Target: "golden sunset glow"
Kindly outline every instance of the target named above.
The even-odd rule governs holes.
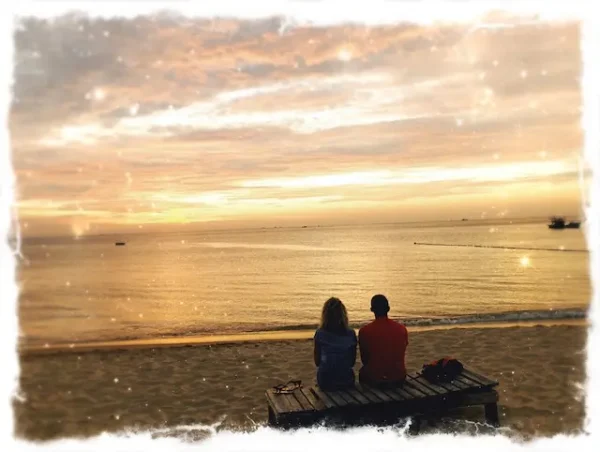
[[[579,212],[578,160],[581,147],[579,29],[575,24],[502,19],[502,24],[375,27],[354,26],[296,27],[278,20],[195,20],[193,28],[166,21],[125,20],[85,21],[74,17],[50,23],[29,19],[17,30],[14,101],[11,112],[13,160],[17,178],[19,216],[25,235],[66,234],[74,236],[122,231],[161,230],[186,225],[217,227],[346,223],[369,219],[380,222],[559,215],[570,215]]]

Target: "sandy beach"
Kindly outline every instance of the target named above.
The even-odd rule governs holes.
[[[265,388],[299,377],[306,384],[313,384],[315,371],[312,362],[312,342],[308,340],[279,341],[120,350],[21,356],[21,400],[15,401],[16,435],[34,440],[45,440],[63,437],[86,437],[106,431],[114,432],[130,429],[170,429],[176,426],[219,423],[219,428],[249,429],[266,422]],[[500,382],[500,418],[506,433],[528,437],[578,431],[583,427],[584,401],[583,395],[586,331],[585,326],[533,326],[529,327],[450,329],[412,333],[407,362],[409,370],[418,370],[423,363],[450,354]],[[484,422],[481,410],[471,409],[457,414],[456,419],[448,419],[435,427],[468,432],[476,431],[478,427],[464,420]]]

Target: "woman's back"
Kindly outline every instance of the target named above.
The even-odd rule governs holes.
[[[320,357],[318,365],[317,380],[320,387],[325,388],[331,388],[349,386],[354,385],[354,376],[353,367],[355,363],[357,340],[354,330],[348,329],[339,332],[334,332],[319,328],[314,335],[315,345],[320,349]]]

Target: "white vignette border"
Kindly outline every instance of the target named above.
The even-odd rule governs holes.
[[[593,350],[600,350],[599,311],[600,253],[600,215],[599,208],[600,180],[598,176],[600,155],[600,22],[593,10],[591,1],[527,1],[509,0],[492,2],[471,0],[422,1],[410,0],[361,0],[356,2],[329,0],[222,0],[214,3],[206,0],[140,1],[131,0],[125,3],[109,0],[70,1],[32,0],[11,4],[12,12],[0,6],[0,28],[4,34],[0,50],[1,65],[0,86],[1,117],[5,126],[0,131],[0,146],[7,151],[0,153],[0,235],[5,237],[0,244],[0,315],[2,358],[3,368],[0,374],[5,401],[0,412],[1,441],[12,450],[32,450],[40,447],[68,451],[99,450],[163,450],[171,446],[179,450],[201,447],[207,450],[252,450],[263,451],[327,449],[361,450],[374,448],[381,451],[425,447],[442,447],[446,450],[479,450],[483,447],[495,450],[564,450],[573,448],[589,450],[599,437],[600,417],[600,363],[590,358]],[[12,170],[9,128],[9,115],[13,77],[12,71],[14,50],[13,35],[15,15],[52,18],[75,10],[90,16],[131,17],[156,13],[166,10],[176,11],[189,16],[227,16],[239,18],[256,18],[279,15],[289,18],[291,23],[308,21],[317,25],[352,21],[371,25],[404,21],[419,22],[475,20],[491,10],[498,10],[520,14],[537,13],[546,20],[581,19],[582,78],[584,147],[582,165],[592,170],[592,179],[587,191],[582,185],[586,219],[585,232],[590,255],[590,273],[593,291],[589,312],[590,324],[587,345],[587,364],[585,434],[574,436],[562,435],[521,444],[502,436],[453,436],[450,442],[448,435],[429,435],[411,439],[390,429],[358,428],[344,433],[323,429],[304,429],[285,433],[262,427],[252,433],[221,432],[200,443],[185,443],[175,438],[152,439],[152,430],[128,436],[107,433],[87,440],[70,439],[38,444],[14,438],[13,400],[18,389],[19,364],[16,349],[18,332],[16,266],[19,249],[13,251],[7,239],[12,227],[19,227],[14,217],[15,176]]]

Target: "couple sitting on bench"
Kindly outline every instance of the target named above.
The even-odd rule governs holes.
[[[408,334],[405,326],[388,318],[389,306],[387,298],[382,295],[375,295],[371,300],[371,309],[376,319],[359,330],[358,340],[353,329],[349,328],[347,310],[338,298],[331,298],[325,302],[322,312],[321,323],[314,337],[314,361],[317,368],[317,383],[322,390],[337,390],[353,387],[355,383],[354,367],[356,360],[356,349],[358,343],[362,363],[362,367],[359,372],[359,382],[377,386],[402,384],[406,376],[405,354],[408,343]]]

